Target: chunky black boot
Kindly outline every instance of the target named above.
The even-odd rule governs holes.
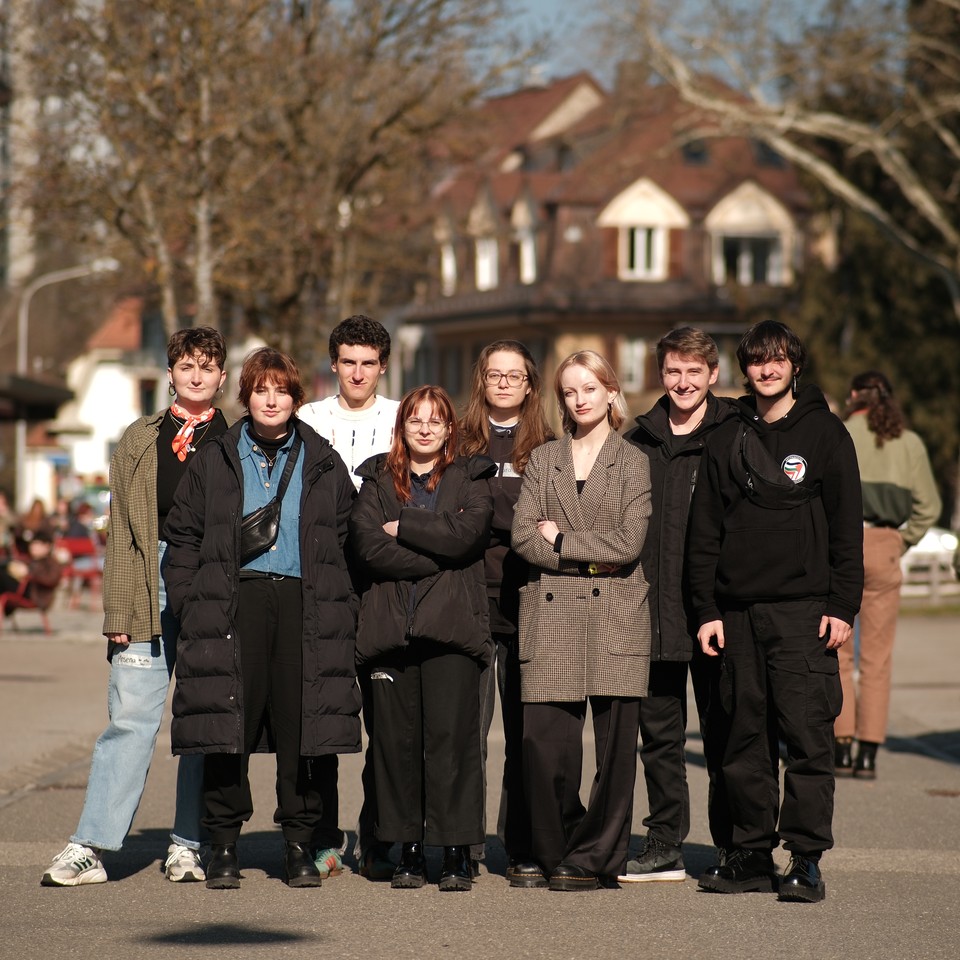
[[[819,856],[807,857],[793,853],[788,867],[780,880],[778,900],[796,902],[821,902],[825,896],[825,886],[819,868]]]
[[[236,850],[236,843],[217,844],[213,843],[211,847],[211,856],[206,871],[206,887],[212,889],[236,889],[240,887],[241,877]]]
[[[469,846],[463,845],[444,847],[444,853],[439,886],[439,891],[467,891],[472,889],[473,883],[473,876],[469,854],[470,850]]]
[[[708,868],[699,878],[698,884],[701,889],[723,893],[772,892],[776,889],[777,877],[776,870],[771,853],[766,851],[735,848],[728,851],[723,861]]]
[[[306,887],[319,887],[322,883],[322,878],[313,858],[309,843],[286,841],[285,864],[285,880],[288,885],[295,888]]]
[[[853,768],[853,777],[860,779],[876,780],[876,757],[879,743],[860,741],[858,745],[858,752]]]
[[[390,885],[394,888],[421,888],[427,881],[427,872],[421,842],[404,842],[402,846],[402,850],[400,862],[393,875]]]

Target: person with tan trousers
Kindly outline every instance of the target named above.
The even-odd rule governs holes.
[[[848,644],[838,650],[844,703],[835,724],[835,774],[867,779],[876,778],[876,749],[885,741],[888,718],[893,650],[902,578],[900,559],[905,550],[919,541],[941,513],[941,502],[924,444],[917,434],[905,428],[905,419],[885,374],[870,370],[853,377],[847,408],[846,426],[854,441],[861,477],[864,519],[864,590],[859,623],[859,685],[855,680],[854,649]]]

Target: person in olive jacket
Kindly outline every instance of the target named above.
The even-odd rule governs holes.
[[[377,793],[377,839],[402,843],[402,858],[391,882],[394,888],[417,888],[427,882],[422,844],[444,847],[440,890],[470,890],[473,884],[468,845],[483,842],[483,783],[480,748],[479,687],[481,668],[489,662],[491,646],[488,605],[483,570],[484,551],[489,541],[494,504],[488,480],[496,468],[488,457],[459,458],[456,416],[450,399],[440,387],[424,386],[411,391],[401,400],[391,452],[367,460],[357,471],[364,480],[350,520],[351,551],[368,583],[362,595],[357,638],[357,660],[370,677],[374,707],[373,747]]]
[[[262,347],[247,358],[241,371],[239,398],[250,413],[202,451],[179,487],[165,530],[169,546],[164,572],[168,595],[181,624],[172,733],[175,754],[205,754],[204,821],[212,842],[207,887],[234,888],[241,882],[235,842],[253,810],[247,770],[250,755],[264,736],[277,753],[277,814],[286,843],[285,878],[290,886],[320,886],[321,878],[310,851],[322,823],[322,769],[310,758],[360,751],[359,695],[354,664],[356,599],[343,551],[355,489],[343,463],[329,443],[293,415],[305,397],[298,370],[290,356]],[[288,462],[294,465],[283,494],[278,536],[257,554],[241,558],[241,519],[271,501]]]

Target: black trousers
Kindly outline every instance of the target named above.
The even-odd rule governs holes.
[[[668,845],[679,846],[690,831],[690,802],[686,772],[687,682],[688,668],[693,687],[709,783],[708,817],[712,840],[717,847],[729,848],[732,844],[729,808],[722,775],[722,764],[727,736],[727,718],[719,703],[720,660],[695,651],[691,662],[657,661],[651,663],[649,695],[641,699],[640,710],[641,758],[650,812],[643,822],[649,835]]]
[[[639,699],[628,698],[591,697],[590,704],[593,717],[597,769],[586,810],[579,797],[582,766],[582,738],[588,702],[525,703],[523,713],[523,762],[524,784],[530,812],[532,857],[550,873],[562,862],[574,864],[602,875],[617,875],[625,869],[632,818],[639,720]]]
[[[376,661],[370,672],[376,722],[373,729],[375,778],[377,787],[377,838],[384,841],[417,842],[442,846],[473,844],[483,842],[483,779],[480,758],[480,735],[478,711],[480,664],[470,657],[429,641],[413,639],[407,649]]]
[[[730,803],[733,846],[769,851],[781,840],[786,850],[804,855],[817,854],[833,846],[832,825],[834,794],[833,724],[842,703],[837,654],[817,634],[826,603],[810,600],[752,604],[744,609],[723,611],[725,642],[720,688],[721,701],[731,723],[723,764],[723,775]],[[779,801],[778,738],[785,742],[787,754],[782,805]]]
[[[244,754],[209,754],[205,759],[204,782],[205,815],[203,821],[212,843],[234,842],[253,810],[248,774],[249,757],[263,734],[268,715],[277,757],[277,807],[274,818],[288,841],[311,843],[321,824],[322,804],[320,773],[313,760],[300,756],[302,687],[302,611],[301,582],[298,578],[240,580],[238,618],[243,700]]]
[[[494,650],[490,665],[483,669],[480,680],[480,715],[482,762],[486,782],[487,740],[494,713],[498,690],[505,741],[505,757],[503,770],[497,828],[497,834],[510,859],[520,861],[529,860],[531,856],[529,847],[530,827],[529,812],[523,789],[522,745],[523,731],[523,705],[521,701],[520,670],[517,636],[493,633]],[[475,859],[482,859],[482,847],[470,851]]]
[[[361,776],[363,799],[358,819],[355,855],[360,859],[376,840],[377,804],[376,779],[374,757],[374,703],[369,674],[366,670],[358,671],[358,677],[362,699],[362,716],[367,742]]]

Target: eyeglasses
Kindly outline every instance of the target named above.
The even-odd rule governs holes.
[[[488,370],[484,375],[484,380],[487,385],[495,386],[505,379],[510,387],[517,387],[527,380],[528,376],[518,371],[501,372],[494,370]]]
[[[405,420],[405,425],[406,429],[412,432],[419,432],[425,424],[430,433],[439,433],[447,426],[447,422],[439,419],[432,419],[426,420],[416,417],[412,417]]]

